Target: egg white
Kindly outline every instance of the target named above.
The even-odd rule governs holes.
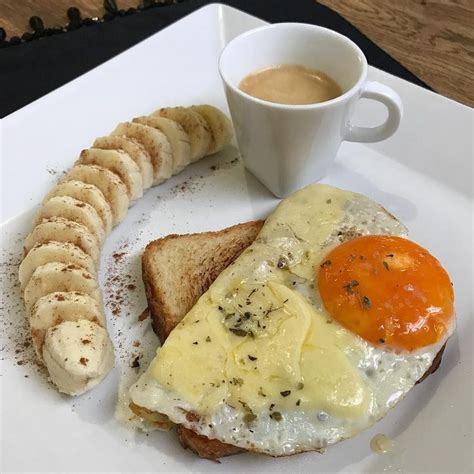
[[[216,405],[212,413],[206,415],[162,385],[147,371],[131,389],[131,398],[135,404],[166,415],[174,422],[185,426],[202,435],[253,451],[276,456],[283,456],[305,451],[320,450],[340,440],[352,437],[382,418],[393,406],[397,404],[432,365],[434,358],[454,329],[454,324],[444,339],[434,345],[411,353],[396,353],[388,348],[373,346],[351,332],[353,343],[344,348],[346,356],[372,394],[368,408],[361,416],[349,418],[331,415],[320,408],[312,409],[278,410],[281,414],[281,420],[272,419],[267,411],[255,412],[256,418],[251,424],[245,421],[245,410],[222,403]],[[333,319],[323,307],[314,279],[315,270],[332,248],[342,242],[360,235],[385,234],[402,236],[406,234],[406,228],[378,204],[363,196],[353,193],[344,193],[344,199],[337,200],[344,192],[330,188],[329,194],[335,197],[326,200],[330,206],[332,201],[343,202],[342,218],[331,224],[331,230],[323,241],[310,244],[296,232],[294,225],[288,225],[285,218],[291,211],[298,212],[298,208],[281,209],[275,218],[270,218],[254,244],[258,248],[261,259],[254,261],[244,253],[233,268],[237,280],[249,279],[249,274],[260,282],[271,279],[277,263],[285,255],[289,255],[287,265],[283,271],[285,285],[299,293],[329,320]],[[224,302],[233,295],[219,294],[219,284],[210,289]],[[332,320],[334,331],[347,331],[336,321]],[[312,251],[308,262],[300,256],[308,254],[308,249]],[[306,194],[296,205],[305,205]],[[308,230],[319,222],[308,221]],[[190,418],[189,413],[198,414]]]

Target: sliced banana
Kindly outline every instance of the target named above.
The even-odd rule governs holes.
[[[133,138],[143,145],[151,157],[154,171],[154,178],[153,185],[159,184],[171,176],[173,168],[173,160],[171,146],[165,134],[159,130],[142,124],[129,122],[125,122],[119,124],[111,134],[113,136],[125,136]]]
[[[27,237],[24,244],[25,255],[29,252],[35,244],[47,243],[51,241],[64,242],[69,242],[79,247],[87,254],[91,257],[97,266],[99,259],[100,248],[96,238],[84,225],[59,217],[54,217],[44,221],[37,225]]]
[[[232,139],[232,124],[222,112],[208,104],[187,108],[179,107],[163,108],[146,117],[137,117],[133,121],[119,124],[110,136],[97,138],[92,147],[82,152],[77,163],[47,195],[34,221],[35,226],[24,242],[25,256],[19,267],[19,279],[30,321],[34,347],[40,360],[44,361],[51,379],[62,393],[77,395],[89,390],[103,379],[113,366],[113,347],[105,328],[101,294],[97,277],[100,247],[111,228],[125,218],[130,202],[141,197],[144,189],[162,182],[180,171],[191,162],[221,149]]]
[[[24,298],[26,307],[29,314],[38,299],[50,293],[75,291],[88,294],[101,304],[101,293],[95,275],[81,267],[73,264],[67,264],[59,262],[51,262],[36,268],[24,289]]]
[[[42,350],[45,334],[48,329],[59,324],[64,321],[90,320],[105,328],[106,324],[105,319],[100,304],[88,294],[76,292],[55,292],[39,298],[31,310],[30,323],[33,344],[39,358],[42,359]]]
[[[162,108],[151,114],[152,117],[159,116],[173,120],[179,124],[180,124],[189,137],[191,149],[191,162],[197,161],[206,155],[211,142],[211,133],[207,124],[203,117],[198,113],[189,108],[183,107],[170,107],[166,108]]]
[[[122,150],[127,153],[138,166],[142,176],[143,188],[145,190],[151,187],[153,183],[153,167],[150,155],[142,144],[133,138],[124,136],[104,136],[96,139],[93,144],[94,148],[113,150]]]
[[[116,225],[124,219],[127,213],[129,205],[129,200],[126,186],[116,174],[103,167],[95,165],[76,165],[67,173],[62,182],[73,180],[81,181],[96,186],[104,195],[111,207],[113,218],[113,224]]]
[[[229,144],[232,138],[233,134],[232,124],[226,115],[217,108],[210,105],[197,105],[190,108],[201,115],[207,123],[211,132],[211,143],[207,152],[207,154],[212,154],[221,150],[225,145]]]
[[[161,116],[141,116],[133,119],[133,122],[140,123],[162,131],[168,139],[171,146],[173,158],[173,174],[176,174],[183,170],[191,161],[191,151],[190,138],[181,125],[175,121]]]
[[[63,242],[51,241],[46,243],[40,243],[33,246],[21,263],[19,267],[19,279],[22,291],[36,268],[47,263],[55,262],[59,262],[67,264],[71,263],[78,266],[82,267],[90,273],[96,275],[96,269],[93,259],[80,248],[69,242]]]
[[[33,225],[37,225],[45,219],[53,217],[62,217],[86,226],[89,230],[96,238],[98,242],[102,245],[105,239],[105,231],[101,220],[96,210],[91,205],[68,196],[56,196],[45,202],[38,212],[34,221]]]
[[[47,330],[43,347],[43,358],[52,382],[56,385],[59,391],[71,395],[78,395],[89,390],[100,382],[112,368],[114,362],[113,347],[106,330],[94,322],[87,320],[65,321]]]
[[[112,226],[112,212],[110,206],[101,191],[96,186],[79,181],[72,180],[58,184],[48,193],[43,201],[43,203],[56,196],[69,196],[92,206],[96,211],[101,219],[105,231],[106,237],[110,234]]]
[[[143,196],[143,182],[141,173],[138,166],[126,152],[117,150],[105,150],[98,148],[90,148],[81,152],[80,157],[77,164],[85,164],[98,165],[108,169],[119,176],[122,182],[126,185],[129,199],[133,201]]]

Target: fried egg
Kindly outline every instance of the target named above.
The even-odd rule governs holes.
[[[340,440],[352,437],[383,417],[407,393],[429,368],[455,327],[452,286],[449,277],[438,261],[426,250],[405,238],[406,228],[380,205],[362,195],[315,183],[285,198],[269,217],[254,243],[220,275],[170,335],[147,370],[131,389],[131,399],[136,405],[164,415],[201,435],[253,451],[278,456],[321,449]]]

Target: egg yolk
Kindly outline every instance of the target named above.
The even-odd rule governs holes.
[[[417,244],[404,238],[392,236],[375,235],[360,237],[337,246],[324,259],[317,270],[316,278],[323,304],[332,317],[344,326],[372,344],[386,346],[398,351],[411,351],[434,344],[443,338],[451,325],[454,311],[453,306],[453,289],[449,276],[436,258]]]

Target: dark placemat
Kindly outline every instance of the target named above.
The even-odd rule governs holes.
[[[83,27],[77,30],[1,49],[0,54],[0,117],[4,117],[91,69],[199,8],[213,2],[206,0],[187,0],[182,3],[152,9],[124,17],[118,17],[110,21]],[[330,28],[351,38],[364,52],[370,64],[423,87],[430,88],[398,62],[371,41],[341,16],[328,8],[309,0],[227,0],[222,2],[273,23],[278,22],[305,22]]]

